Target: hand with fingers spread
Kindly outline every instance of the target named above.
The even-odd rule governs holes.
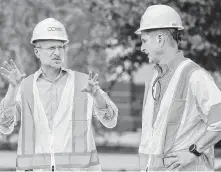
[[[167,169],[168,167],[168,170],[176,170],[186,166],[191,163],[197,161],[197,159],[198,157],[192,153],[191,153],[188,151],[182,150],[184,151],[179,151],[166,154],[165,158],[164,159],[164,164]]]
[[[6,62],[4,62],[4,65],[6,66],[2,67],[1,66],[1,71],[0,73],[3,77],[7,79],[10,84],[15,87],[19,85],[22,80],[22,79],[26,77],[26,74],[21,74],[21,73],[17,67],[13,60],[10,60],[10,63]]]
[[[90,70],[89,75],[89,77],[87,86],[80,91],[85,92],[86,92],[90,94],[91,96],[95,97],[98,89],[99,89],[99,82],[97,81],[98,77],[98,73],[97,75],[96,73],[94,77],[92,77],[92,73]]]

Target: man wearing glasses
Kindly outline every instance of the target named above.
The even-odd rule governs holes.
[[[146,82],[143,107],[142,122],[142,134],[139,148],[141,169],[145,171],[168,171],[172,170],[179,171],[210,171],[214,170],[214,145],[221,137],[221,118],[220,114],[221,106],[221,93],[210,74],[191,60],[184,57],[182,52],[177,48],[181,39],[183,28],[181,18],[177,12],[171,7],[164,5],[154,5],[147,8],[141,19],[140,28],[134,33],[140,34],[142,43],[141,47],[141,51],[145,53],[149,59],[149,62],[155,65],[152,79]]]
[[[16,166],[16,171],[101,171],[101,169],[91,128],[91,123],[92,115],[96,115],[103,125],[109,128],[115,127],[117,122],[118,110],[114,103],[110,99],[104,91],[100,90],[97,73],[93,78],[91,71],[88,75],[62,67],[64,60],[65,50],[65,46],[68,42],[68,38],[64,26],[58,21],[52,18],[47,18],[36,25],[31,42],[34,46],[34,51],[37,58],[41,61],[41,68],[33,74],[25,78],[20,72],[15,63],[11,59],[10,63],[5,62],[5,66],[1,68],[1,75],[5,77],[9,82],[8,92],[0,104],[0,132],[4,134],[11,134],[17,121],[21,121],[18,144]]]

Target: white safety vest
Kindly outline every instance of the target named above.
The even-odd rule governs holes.
[[[53,121],[53,126],[51,130],[49,129],[48,120],[44,111],[44,109],[40,99],[36,83],[37,75],[31,75],[24,80],[21,89],[23,89],[24,94],[20,95],[23,101],[21,109],[21,126],[19,134],[18,148],[16,166],[16,170],[43,169],[51,170],[53,166],[55,170],[71,168],[87,168],[93,165],[98,165],[99,161],[94,143],[91,145],[90,141],[92,136],[91,125],[93,99],[86,93],[81,92],[81,90],[87,83],[89,77],[85,74],[68,70],[69,74],[57,112]]]
[[[139,148],[139,153],[144,154],[148,156],[147,168],[151,171],[152,170],[160,170],[165,171],[166,169],[163,164],[164,154],[173,149],[176,141],[176,137],[182,122],[182,116],[185,109],[185,103],[180,100],[185,100],[187,95],[188,85],[191,74],[196,70],[201,68],[196,64],[191,61],[192,60],[187,59],[179,65],[170,81],[166,91],[162,99],[161,103],[155,124],[152,127],[152,121],[154,110],[154,100],[152,97],[152,87],[153,83],[157,76],[157,72],[155,72],[151,81],[149,84],[149,88],[145,90],[143,110],[142,119],[142,131],[141,140]]]

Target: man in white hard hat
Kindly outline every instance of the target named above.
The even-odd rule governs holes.
[[[221,137],[220,131],[221,129],[221,119],[220,115],[221,105],[221,93],[210,74],[191,60],[184,57],[182,52],[178,49],[178,45],[181,39],[183,28],[181,19],[178,13],[171,7],[164,5],[153,5],[147,8],[141,19],[140,28],[134,33],[140,34],[142,43],[141,47],[141,51],[145,53],[149,59],[149,62],[154,65],[152,77],[145,85],[145,89],[142,116],[142,134],[139,149],[140,161],[141,169],[145,171],[168,171],[172,170],[179,171],[209,171],[214,169],[214,145]]]
[[[14,126],[17,121],[21,121],[18,144],[16,164],[17,171],[101,171],[101,169],[92,133],[91,124],[92,115],[94,115],[100,120],[102,124],[108,128],[112,128],[116,126],[118,113],[118,109],[104,91],[100,90],[97,73],[93,78],[91,71],[89,75],[63,68],[65,46],[68,42],[68,38],[64,26],[58,21],[52,18],[47,18],[36,25],[31,42],[34,46],[34,51],[37,58],[41,61],[41,68],[33,74],[25,78],[20,72],[16,65],[13,61],[5,62],[5,66],[1,68],[1,74],[9,81],[9,87],[5,96],[0,105],[0,132],[4,134],[10,134],[13,130]]]

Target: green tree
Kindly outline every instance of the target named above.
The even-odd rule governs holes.
[[[221,64],[220,56],[221,56],[221,17],[221,0],[212,0],[208,1],[204,0],[154,0],[150,1],[142,0],[137,1],[135,0],[91,0],[91,11],[96,11],[102,19],[100,21],[103,25],[107,25],[111,27],[112,34],[106,43],[106,49],[108,49],[109,53],[115,53],[115,58],[110,59],[109,71],[115,73],[120,69],[121,73],[127,72],[131,77],[131,73],[144,63],[148,62],[146,56],[140,52],[140,48],[141,42],[139,36],[135,35],[134,32],[139,26],[140,18],[148,6],[154,4],[166,4],[172,6],[178,11],[182,18],[185,31],[181,47],[187,56],[208,70],[213,71],[220,70]],[[103,48],[104,44],[100,47]]]
[[[221,54],[221,29],[220,25],[221,13],[221,0],[212,0],[208,1],[204,0],[154,0],[150,1],[142,0],[88,0],[58,0],[54,1],[50,0],[25,0],[21,1],[13,0],[0,0],[0,23],[1,27],[0,34],[1,38],[0,47],[0,54],[1,56],[0,65],[3,65],[3,61],[7,60],[11,58],[15,60],[21,70],[29,74],[37,70],[39,66],[39,61],[35,58],[32,45],[29,42],[35,25],[40,21],[48,17],[53,17],[64,23],[68,33],[70,41],[67,56],[67,67],[80,71],[85,72],[92,70],[100,74],[100,78],[101,82],[108,81],[116,81],[117,79],[125,79],[130,80],[133,72],[137,70],[143,63],[148,63],[147,57],[140,52],[141,41],[139,36],[135,35],[134,31],[139,27],[140,19],[145,10],[149,5],[156,4],[165,4],[170,5],[176,9],[181,15],[185,29],[185,34],[181,46],[187,56],[207,69],[211,71],[219,71],[221,64],[220,56]],[[7,88],[5,82],[1,80],[0,84],[1,88]]]

